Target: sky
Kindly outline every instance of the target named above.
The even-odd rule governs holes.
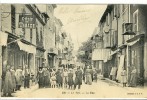
[[[78,50],[79,46],[81,46],[81,43],[86,41],[92,35],[95,28],[96,26],[97,28],[100,19],[105,10],[107,5],[57,5],[57,8],[55,8],[54,15],[61,20],[64,26],[63,27],[63,28],[67,33],[71,35],[72,40],[74,44],[74,50]]]
[[[54,12],[54,16],[58,18],[62,21],[63,25],[63,29],[66,33],[71,35],[72,41],[74,45],[74,49],[76,52],[81,45],[83,41],[84,42],[87,41],[90,36],[91,38],[91,34],[92,35],[95,28],[96,27],[98,26],[99,21],[107,6],[108,5],[95,5],[97,4],[91,5],[78,5],[80,4],[74,5],[67,5],[57,4],[57,8],[55,8]],[[36,5],[40,8],[41,8],[40,10],[46,9],[44,5]]]

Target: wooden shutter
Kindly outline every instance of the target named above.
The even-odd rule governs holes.
[[[11,25],[12,33],[14,33],[16,23],[15,22],[15,8],[12,4],[11,6]]]
[[[133,14],[133,31],[136,33],[138,30],[138,10],[136,10]]]

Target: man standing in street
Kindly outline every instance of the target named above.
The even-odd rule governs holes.
[[[27,65],[26,65],[23,71],[24,81],[24,88],[27,88],[25,87],[29,88],[30,86],[29,87],[30,83],[29,85],[30,77],[30,72]]]
[[[79,67],[75,73],[76,76],[75,79],[74,89],[76,89],[77,84],[78,86],[78,88],[79,90],[82,84],[82,72]]]

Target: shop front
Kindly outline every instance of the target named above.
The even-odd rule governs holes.
[[[135,68],[136,70],[136,76],[137,82],[136,80],[136,85],[143,85],[144,83],[144,35],[142,34],[138,35],[137,35],[133,37],[133,38],[127,41],[128,43],[130,56],[129,57],[129,62],[130,60],[128,68],[128,75],[129,73],[128,78],[128,83],[130,83],[131,79],[131,73]]]
[[[44,55],[45,50],[42,48],[37,47],[36,49],[35,62],[36,70],[35,68],[35,72],[36,74],[39,69],[39,67],[46,67],[44,63],[45,62]]]
[[[2,49],[2,54],[3,70],[4,68],[4,63],[8,64],[6,65],[14,66],[15,70],[16,69],[19,67],[21,67],[23,70],[26,64],[27,65],[32,73],[34,72],[34,66],[35,68],[34,60],[34,56],[36,52],[36,47],[28,42],[22,39],[21,40],[17,37],[15,35],[9,34],[8,36],[7,43],[8,41],[7,46],[3,46]]]
[[[92,55],[93,67],[98,70],[99,70],[100,74],[104,76],[107,76],[105,75],[107,72],[107,65],[105,64],[104,66],[104,62],[108,62],[105,60],[108,59],[109,54],[110,50],[108,49],[94,49],[93,53],[92,51]]]
[[[55,48],[50,48],[48,51],[48,64],[50,68],[57,68],[56,62],[57,64],[58,61],[57,60],[58,50]]]

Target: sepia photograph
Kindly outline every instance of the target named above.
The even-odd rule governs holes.
[[[30,98],[34,99],[41,98],[65,99],[66,98],[85,98],[89,99],[102,98],[147,98],[147,11],[147,4],[47,4],[40,4],[36,3],[32,4],[26,3],[27,4],[9,3],[1,3],[0,6],[0,86],[1,91],[0,93],[0,97],[4,99],[7,98]]]

